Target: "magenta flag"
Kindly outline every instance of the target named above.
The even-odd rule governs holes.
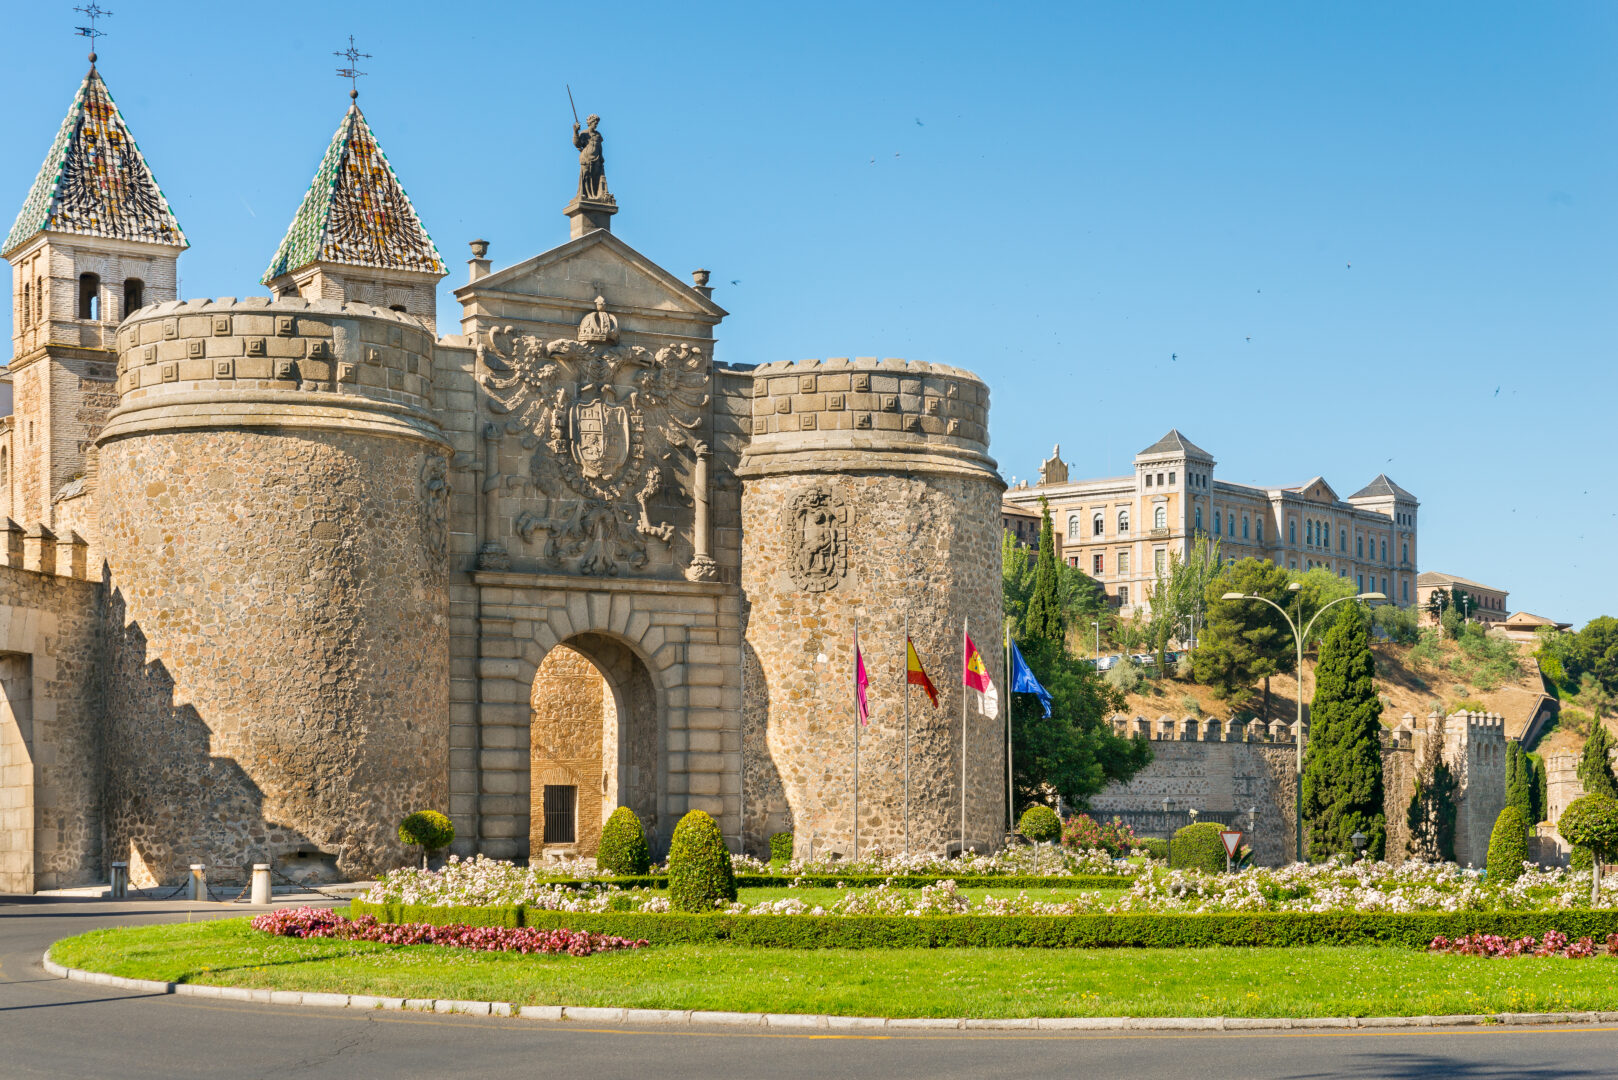
[[[869,681],[859,645],[857,630],[855,637],[856,666],[855,681],[858,718],[861,724],[869,725],[869,708],[867,692]]]

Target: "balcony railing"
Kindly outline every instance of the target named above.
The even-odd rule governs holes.
[[[1148,535],[1150,539],[1159,539],[1168,538],[1172,531],[1166,527],[1164,528],[1154,528],[1149,531]]]

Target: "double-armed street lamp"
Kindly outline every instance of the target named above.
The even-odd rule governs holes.
[[[1310,618],[1301,631],[1292,616],[1280,605],[1264,596],[1227,591],[1221,599],[1226,601],[1245,600],[1259,600],[1276,609],[1286,621],[1294,636],[1296,649],[1297,707],[1297,720],[1294,734],[1296,746],[1294,802],[1295,806],[1295,860],[1303,862],[1302,785],[1304,762],[1303,711],[1303,688],[1302,684],[1304,644],[1315,621],[1326,611],[1337,604],[1351,600],[1375,604],[1387,601],[1387,597],[1379,592],[1367,592],[1339,598],[1326,604]],[[1298,581],[1287,585],[1288,592],[1299,593],[1302,587]]]

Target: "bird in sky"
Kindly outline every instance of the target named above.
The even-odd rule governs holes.
[[[1246,336],[1245,340],[1250,343],[1252,339],[1251,336]]]
[[[1171,354],[1171,361],[1177,361],[1177,353],[1173,354]]]
[[[915,122],[917,126],[925,126],[923,122],[919,118],[915,118]]]
[[[1494,397],[1498,397],[1500,392],[1501,387],[1498,385],[1494,393]]]
[[[1351,269],[1352,264],[1347,262],[1346,267]]]
[[[735,285],[739,285],[741,280],[737,279],[731,279],[730,284]]]

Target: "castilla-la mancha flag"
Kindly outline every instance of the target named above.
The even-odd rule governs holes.
[[[994,720],[997,716],[997,690],[988,673],[980,653],[968,634],[965,640],[964,686],[976,691],[977,702],[980,713],[987,718]]]

